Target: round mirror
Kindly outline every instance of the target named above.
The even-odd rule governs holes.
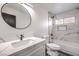
[[[11,3],[7,3],[3,5],[1,9],[1,14],[5,22],[9,25],[14,28],[22,29],[28,27],[31,23],[31,16],[28,11],[27,8],[26,8],[23,6],[30,7],[25,4]]]

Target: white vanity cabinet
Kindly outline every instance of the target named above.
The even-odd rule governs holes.
[[[45,41],[41,42],[40,42],[36,44],[24,49],[10,55],[11,56],[45,56]]]

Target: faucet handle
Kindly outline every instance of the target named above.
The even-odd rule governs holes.
[[[20,37],[24,37],[24,34],[21,34]]]
[[[18,38],[23,37],[24,37],[24,34],[19,34],[21,35],[16,35]]]

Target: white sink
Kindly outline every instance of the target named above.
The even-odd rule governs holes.
[[[26,45],[30,45],[35,42],[35,41],[31,39],[26,39],[28,40],[22,40],[17,42],[13,42],[12,45],[14,47],[18,47]]]

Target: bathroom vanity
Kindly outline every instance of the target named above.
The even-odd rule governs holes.
[[[30,38],[25,38],[24,41],[20,41],[18,40],[4,43],[3,42],[0,46],[0,55],[4,56],[8,55],[9,56],[44,56],[45,54],[45,39],[43,39],[35,37],[28,37]],[[2,48],[2,49],[1,50],[1,48]]]
[[[8,42],[0,43],[0,56],[44,56],[45,54],[45,39],[35,37],[31,37],[25,38],[23,37],[27,35],[23,35],[26,34],[23,32],[27,30],[24,29],[27,29],[31,24],[32,18],[31,20],[31,15],[29,9],[30,8],[31,9],[31,7],[28,6],[26,3],[6,3],[2,5],[1,10],[1,15],[4,21],[7,25],[21,34],[19,38],[19,36],[18,34],[17,36],[15,32],[15,36],[16,35],[14,38],[16,38],[16,36],[20,39],[18,39],[14,40],[12,37],[11,40],[13,39],[13,41]],[[18,30],[24,30],[22,31],[18,32],[20,31]]]

